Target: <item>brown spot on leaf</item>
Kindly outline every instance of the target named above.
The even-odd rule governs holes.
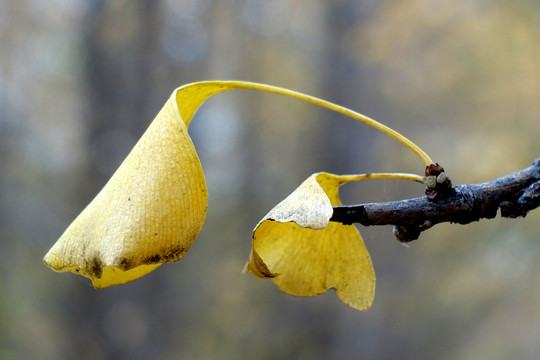
[[[128,260],[127,258],[123,258],[120,262],[118,267],[125,271],[129,270],[129,269],[133,268],[133,264],[132,261]]]
[[[172,262],[176,261],[184,255],[188,250],[184,247],[175,247],[164,251],[160,251],[158,254],[155,254],[144,259],[142,263],[145,264],[151,264],[167,262]]]
[[[88,260],[84,261],[87,263],[85,263],[86,271],[91,275],[97,278],[101,278],[103,270],[103,264],[99,257],[95,254],[93,257]]]

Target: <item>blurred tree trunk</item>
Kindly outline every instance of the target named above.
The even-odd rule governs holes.
[[[368,67],[363,67],[353,56],[353,48],[362,45],[348,36],[357,25],[362,17],[355,1],[336,1],[327,3],[326,20],[326,33],[324,54],[326,54],[326,69],[323,73],[323,84],[322,88],[328,90],[324,98],[369,116],[379,105],[370,86],[370,80],[374,75]],[[345,171],[349,172],[353,169],[373,169],[372,152],[372,145],[375,141],[376,132],[364,125],[360,125],[336,113],[331,113],[327,116],[333,118],[324,123],[327,129],[321,132],[332,151],[326,152],[327,158],[321,160],[334,171],[339,172]],[[359,127],[364,127],[357,133]],[[343,39],[353,40],[347,42]]]
[[[160,2],[153,0],[143,0],[135,2],[130,2],[128,6],[119,5],[115,2],[95,1],[86,18],[87,22],[84,27],[85,37],[87,99],[87,153],[94,155],[89,160],[84,175],[80,182],[81,193],[84,199],[79,199],[83,207],[95,195],[112,174],[150,122],[156,112],[148,98],[153,79],[153,60],[156,44],[159,44],[159,16]],[[106,314],[111,310],[111,297],[114,293],[103,291],[100,297],[88,296],[94,290],[85,282],[77,282],[76,289],[71,296],[70,316],[67,320],[71,323],[73,336],[70,350],[74,356],[86,358],[99,358],[103,355],[100,349],[108,348],[114,353],[118,351],[118,347],[107,332]],[[144,355],[145,343],[127,352],[117,353],[117,355],[133,356],[139,358]],[[150,283],[153,287],[159,286],[159,276]],[[101,167],[101,159],[109,162],[105,168]],[[116,26],[117,21],[129,23],[122,26]],[[151,293],[152,289],[146,289]]]
[[[100,150],[93,148],[92,142],[111,131],[123,132],[136,139],[142,134],[155,114],[155,110],[148,98],[151,94],[150,89],[153,81],[154,63],[153,59],[159,42],[159,1],[141,0],[126,6],[117,6],[113,3],[98,1],[90,12],[86,29],[86,61],[88,97],[88,125],[89,153]],[[103,154],[105,158],[116,160],[117,164],[112,164],[107,167],[108,173],[104,174],[102,169],[89,169],[94,173],[98,170],[103,174],[96,189],[112,174],[133,144],[120,143],[102,147],[113,153]],[[122,26],[116,26],[117,21],[127,22]]]

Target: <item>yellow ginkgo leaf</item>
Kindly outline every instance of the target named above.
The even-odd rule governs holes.
[[[207,190],[200,162],[188,134],[185,123],[179,115],[175,92],[168,101],[128,156],[103,189],[74,221],[45,256],[44,262],[56,271],[70,271],[89,277],[97,289],[131,281],[148,273],[164,262],[176,261],[186,253],[202,227],[206,213],[207,203]]]
[[[259,278],[271,278],[283,292],[297,296],[315,296],[333,288],[341,300],[355,309],[367,310],[373,302],[375,291],[375,274],[369,254],[356,227],[330,221],[333,212],[332,207],[341,205],[338,192],[339,186],[352,181],[379,178],[398,178],[423,182],[423,177],[410,174],[387,173],[352,175],[337,175],[326,173],[318,173],[312,175],[291,194],[268,213],[255,228],[253,232],[253,248],[244,271],[250,271]]]

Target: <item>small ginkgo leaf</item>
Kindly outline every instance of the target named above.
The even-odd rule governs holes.
[[[329,223],[332,213],[332,206],[340,205],[337,187],[343,183],[339,176],[326,173],[319,173],[311,176],[292,194],[268,213],[253,231],[253,250],[246,268],[259,277],[269,277],[286,293],[298,296],[316,296],[334,287],[339,298],[345,303],[359,310],[367,310],[373,302],[375,291],[375,274],[369,254],[358,231],[355,226],[347,226],[337,223]]]
[[[339,186],[352,181],[379,178],[397,178],[423,182],[423,177],[410,174],[387,174],[337,175],[326,173],[318,173],[312,175],[291,194],[268,213],[254,229],[252,251],[244,271],[251,271],[256,277],[272,279],[283,292],[297,296],[315,296],[333,288],[341,300],[355,309],[366,310],[372,305],[375,292],[375,274],[369,254],[356,227],[330,221],[333,212],[331,207],[341,205],[338,192]]]
[[[188,133],[186,125],[191,118],[181,118],[177,103],[177,91],[168,101],[128,156],[101,191],[73,222],[46,255],[44,259],[45,264],[57,271],[70,271],[90,278],[97,289],[131,281],[146,274],[165,262],[176,261],[186,253],[202,227],[206,213],[207,203],[207,190],[200,162]]]

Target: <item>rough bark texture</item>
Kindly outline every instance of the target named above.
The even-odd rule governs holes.
[[[437,223],[446,222],[465,224],[484,218],[490,219],[495,217],[499,208],[502,216],[511,218],[524,217],[527,213],[540,205],[540,157],[529,167],[494,180],[480,184],[469,184],[457,186],[433,199],[424,197],[381,203],[373,203],[334,207],[334,211],[331,221],[340,222],[346,224],[359,223],[365,226],[380,225],[394,225],[394,234],[400,242],[408,242],[417,239],[421,232],[430,228]]]

